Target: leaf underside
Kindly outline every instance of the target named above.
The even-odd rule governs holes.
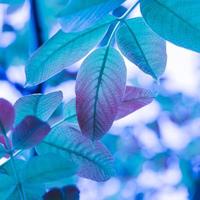
[[[89,55],[83,63],[78,73],[75,92],[76,92],[76,107],[78,120],[82,133],[89,138],[93,140],[100,139],[110,128],[114,120],[117,113],[117,108],[121,102],[124,94],[126,82],[126,68],[123,59],[116,49],[108,47],[104,47],[96,50]]]

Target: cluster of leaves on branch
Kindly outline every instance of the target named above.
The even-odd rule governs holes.
[[[15,103],[14,107],[6,100],[0,98],[0,131],[1,137],[0,156],[6,159],[5,163],[1,165],[0,170],[0,186],[0,200],[15,200],[20,199],[39,200],[48,188],[49,183],[56,187],[58,182],[72,175],[76,175],[97,181],[106,181],[115,174],[115,168],[111,154],[100,140],[110,129],[114,121],[120,119],[142,107],[152,102],[155,95],[151,90],[126,85],[127,73],[124,56],[136,65],[145,73],[157,80],[164,72],[167,60],[165,39],[179,46],[199,52],[200,48],[200,2],[196,0],[144,0],[136,1],[130,9],[118,18],[109,13],[126,1],[122,0],[71,0],[58,15],[58,19],[62,27],[57,33],[33,53],[26,66],[26,86],[33,86],[43,83],[60,72],[67,67],[84,58],[77,76],[75,89],[76,97],[69,102],[62,102],[62,92],[57,92],[46,94],[35,94],[22,97]],[[128,15],[140,4],[142,17],[127,19]],[[105,45],[99,45],[110,28],[109,36]],[[37,156],[30,155],[32,147],[37,152]],[[0,3],[11,3],[13,2],[4,0]],[[51,193],[43,198],[50,199]],[[119,49],[113,45],[115,40]],[[59,117],[54,113],[59,110]],[[60,195],[59,188],[57,193],[52,195]]]

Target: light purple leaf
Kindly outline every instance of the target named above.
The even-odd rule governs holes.
[[[11,103],[4,99],[0,98],[0,134],[4,134],[5,136],[6,132],[7,132],[11,129],[14,121],[15,114],[13,106],[12,107]]]
[[[74,124],[66,123],[68,122],[64,122],[59,125],[53,128],[51,132],[48,135],[40,144],[36,146],[37,153],[39,154],[56,153],[57,155],[61,155],[67,158],[69,158],[80,166],[78,173],[79,176],[97,181],[106,181],[115,174],[115,170],[112,156],[105,146],[101,142],[97,141],[92,142],[91,140],[87,138],[82,135],[79,128]]]
[[[96,50],[87,57],[83,63],[80,69],[77,77],[76,88],[76,107],[78,120],[82,133],[87,137],[93,140],[100,139],[110,128],[115,118],[117,113],[117,109],[121,102],[124,94],[126,82],[126,68],[122,57],[116,49],[107,47],[108,48],[100,48]]]
[[[13,146],[17,149],[24,149],[33,147],[40,142],[41,142],[44,137],[48,134],[50,130],[50,126],[46,123],[33,116],[27,116],[21,123],[17,125],[12,134],[12,138]]]
[[[120,6],[125,0],[89,0],[91,1],[85,0],[86,1],[80,0],[78,0],[74,1],[69,1],[69,2],[65,8],[58,14],[59,21],[64,32],[77,32],[82,31],[90,27],[96,23],[97,23],[111,11]]]
[[[117,120],[124,117],[141,108],[149,104],[153,101],[154,96],[152,92],[149,90],[144,89],[136,87],[128,86],[127,85],[124,97],[122,102],[119,106],[118,108],[118,112],[116,117],[115,120]]]

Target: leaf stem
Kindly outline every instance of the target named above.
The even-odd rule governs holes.
[[[15,178],[18,189],[19,187],[19,191],[20,199],[22,200],[26,200],[25,195],[24,193],[22,184],[21,184],[19,175],[18,175],[15,163],[12,147],[11,147],[9,139],[6,134],[6,132],[1,122],[0,121],[0,126],[3,133],[3,135],[5,139],[5,143],[6,143],[5,145],[8,151],[9,156],[10,154],[10,159],[12,168]]]
[[[131,12],[135,9],[140,2],[140,0],[137,0],[135,4],[126,11],[121,17],[117,18],[117,22],[118,21],[115,25],[111,34],[106,45],[107,46],[109,47],[111,44],[113,38],[115,34],[115,33],[119,27],[121,23],[122,23],[124,19],[126,19]]]

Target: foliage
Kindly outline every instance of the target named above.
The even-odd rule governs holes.
[[[113,14],[122,7],[124,0],[77,0],[61,1],[55,5],[60,8],[58,12],[54,11],[54,20],[58,20],[62,28],[40,46],[41,40],[46,34],[44,29],[42,34],[36,31],[41,30],[36,13],[35,0],[30,0],[30,5],[35,18],[36,44],[37,48],[26,62],[26,55],[24,57],[26,80],[25,87],[16,84],[15,88],[21,88],[22,97],[17,100],[14,105],[1,97],[0,102],[0,157],[5,160],[0,167],[0,200],[19,200],[60,199],[79,200],[79,190],[74,186],[64,186],[60,188],[59,182],[74,175],[100,182],[106,181],[117,174],[126,178],[137,177],[147,162],[156,170],[163,170],[168,158],[179,157],[180,168],[184,176],[182,182],[193,197],[197,196],[197,188],[192,179],[199,184],[199,177],[194,177],[191,167],[190,158],[199,156],[199,152],[194,148],[194,144],[198,146],[198,142],[187,146],[185,154],[174,152],[175,156],[166,148],[164,153],[153,155],[150,160],[141,150],[138,138],[128,133],[127,141],[123,141],[119,138],[108,134],[114,122],[151,103],[155,98],[163,107],[163,111],[169,111],[173,121],[178,124],[193,117],[176,116],[177,107],[173,101],[175,99],[157,92],[153,89],[147,89],[132,85],[127,82],[127,70],[125,57],[148,76],[154,79],[157,87],[166,67],[167,60],[166,47],[166,40],[177,45],[200,53],[200,0],[144,0],[136,1],[125,13],[117,17]],[[81,61],[80,68],[76,77],[75,98],[68,102],[63,101],[63,95],[61,91],[44,94],[42,88],[68,80],[64,73],[71,74],[65,69],[77,65],[77,61]],[[0,3],[9,4],[8,10],[14,10],[23,5],[23,1],[4,1]],[[159,120],[146,125],[159,135]],[[139,5],[142,16],[128,19],[129,15],[133,12]],[[135,199],[143,199],[143,193],[138,193]],[[198,112],[191,111],[191,115],[198,119]],[[13,57],[3,68],[9,68],[9,62],[15,62]],[[15,43],[20,44],[23,39],[17,37]],[[0,57],[0,64],[4,63],[4,58]],[[117,157],[116,162],[110,151]],[[199,102],[193,103],[199,107]],[[54,83],[54,77],[58,76]],[[54,185],[52,189],[48,185]],[[8,47],[12,49],[14,45]],[[22,54],[27,55],[27,51]]]

